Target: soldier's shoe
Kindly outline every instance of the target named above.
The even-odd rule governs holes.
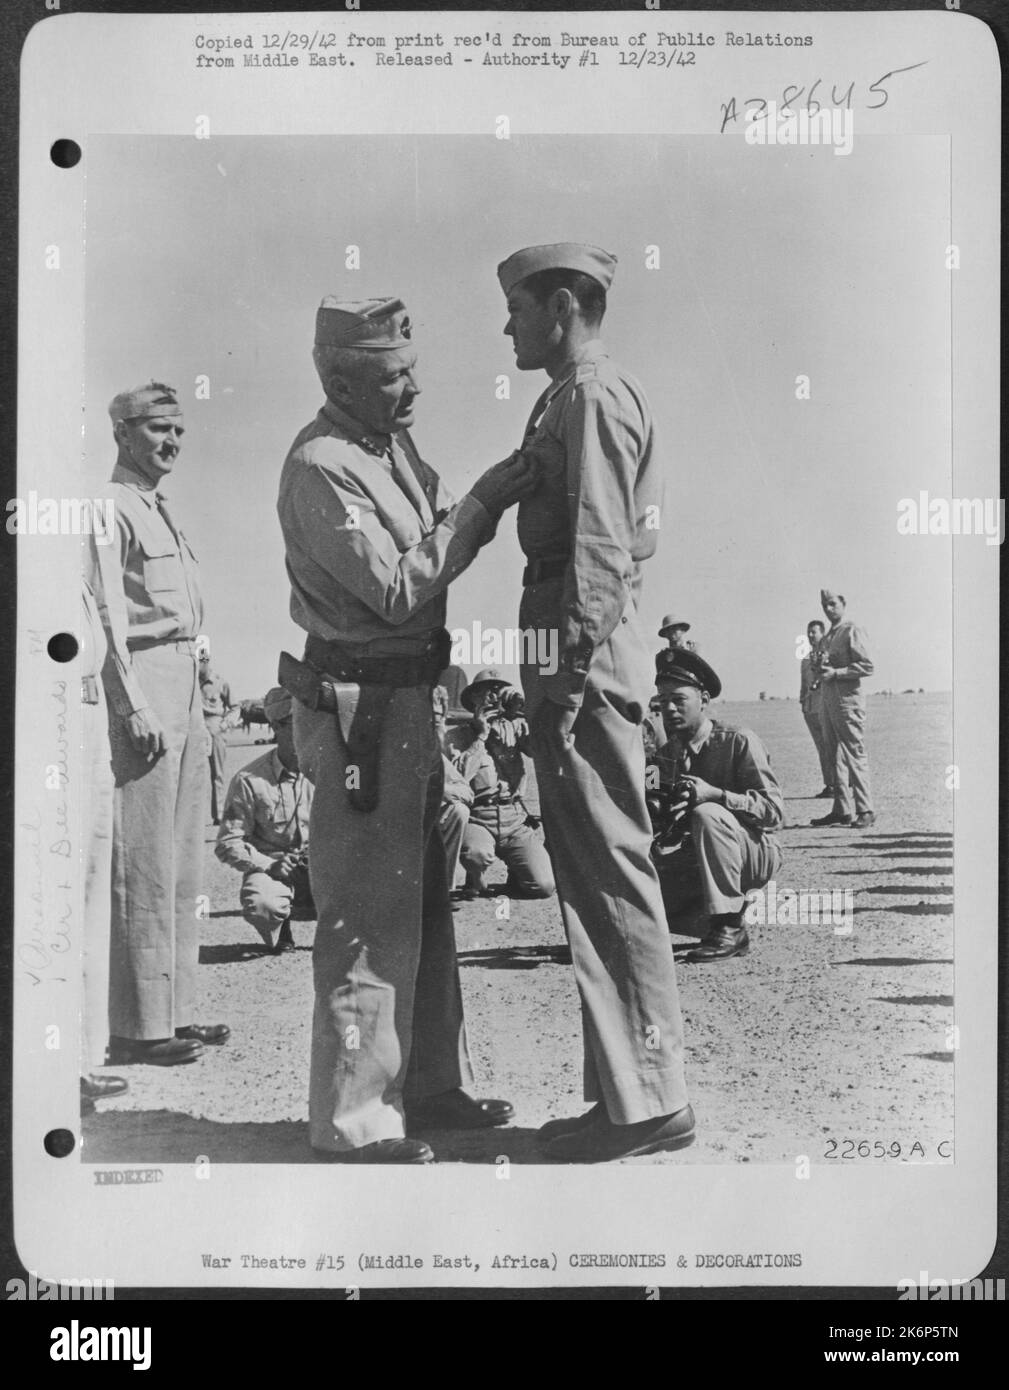
[[[203,1055],[203,1048],[200,1042],[176,1037],[152,1040],[135,1040],[112,1036],[109,1043],[108,1057],[110,1065],[122,1065],[141,1064],[167,1066],[193,1063]]]
[[[546,1123],[537,1132],[537,1138],[539,1142],[546,1143],[564,1134],[576,1132],[595,1122],[599,1118],[600,1112],[605,1112],[601,1102],[579,1116],[556,1119]]]
[[[81,1075],[80,1082],[80,1092],[82,1100],[93,1101],[121,1095],[129,1090],[129,1083],[125,1078],[114,1076],[97,1076],[93,1074]]]
[[[688,953],[685,959],[689,962],[702,963],[745,956],[749,951],[749,938],[745,927],[742,923],[721,921],[713,923],[712,928],[698,947]]]
[[[425,1142],[407,1138],[391,1138],[349,1150],[338,1152],[313,1148],[313,1153],[319,1161],[349,1164],[428,1164],[434,1162],[434,1153]]]
[[[210,1045],[224,1045],[230,1036],[230,1028],[225,1024],[207,1025],[195,1024],[176,1029],[175,1034],[176,1039]]]
[[[840,816],[833,812],[823,817],[811,819],[810,825],[816,827],[843,826],[849,826],[853,823],[851,815]]]
[[[855,819],[853,823],[853,829],[862,830],[871,827],[875,822],[875,814],[872,812],[861,812]]]
[[[275,945],[272,948],[272,953],[276,955],[295,950],[296,946],[292,933],[290,917],[282,923]]]
[[[545,1145],[545,1156],[554,1161],[583,1162],[604,1162],[662,1151],[673,1151],[690,1145],[695,1139],[695,1121],[692,1109],[688,1104],[678,1112],[627,1125],[614,1125],[603,1112],[592,1123],[557,1136]]]
[[[834,791],[830,786],[826,786],[817,794],[815,799],[834,799]]]
[[[459,1087],[440,1095],[413,1102],[405,1107],[407,1131],[430,1129],[471,1129],[493,1127],[507,1124],[514,1116],[514,1107],[507,1101],[496,1099],[474,1099]]]

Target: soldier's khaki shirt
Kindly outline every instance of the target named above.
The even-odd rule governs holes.
[[[406,654],[420,649],[433,632],[445,625],[447,585],[470,564],[481,546],[493,536],[496,523],[481,503],[467,493],[457,504],[434,470],[421,460],[407,430],[393,437],[373,434],[328,400],[317,416],[295,439],[282,470],[277,506],[286,549],[286,565],[291,584],[291,617],[310,634],[356,646],[362,654]]]
[[[772,770],[767,752],[758,736],[750,730],[725,725],[707,718],[691,742],[682,745],[675,735],[658,751],[657,760],[662,786],[673,786],[681,775],[694,775],[725,792],[725,807],[743,823],[767,836],[784,824],[784,806],[782,793]]]
[[[121,655],[142,646],[196,636],[203,623],[203,605],[199,587],[196,557],[173,517],[171,526],[158,504],[161,494],[141,487],[141,479],[131,470],[117,463],[112,473],[110,494],[115,504],[115,537],[101,558],[108,602],[102,615],[110,648]],[[150,704],[131,667],[126,671],[124,692],[105,682],[109,699],[117,713],[125,715]]]
[[[559,668],[556,675],[541,677],[546,695],[561,704],[573,703],[583,688],[594,650],[611,636],[640,580],[639,565],[656,551],[664,488],[650,409],[641,385],[612,362],[601,340],[586,342],[536,404],[523,447],[542,465],[542,480],[534,493],[519,504],[517,526],[521,546],[529,560],[567,558],[559,618]]]
[[[828,631],[823,641],[823,648],[827,653],[829,664],[837,673],[834,682],[840,692],[851,693],[859,690],[862,678],[873,675],[874,666],[868,651],[865,631],[849,620],[843,619]]]

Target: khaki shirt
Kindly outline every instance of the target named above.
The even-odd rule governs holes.
[[[289,849],[309,846],[309,821],[314,787],[305,776],[285,769],[275,749],[249,763],[234,776],[228,790],[224,814],[215,847],[217,858],[241,872],[265,871]]]
[[[725,792],[725,805],[741,822],[766,834],[784,824],[784,806],[781,791],[771,768],[767,752],[758,736],[748,729],[737,729],[709,719],[702,725],[694,739],[685,746],[674,736],[658,751],[657,758],[661,786],[673,786],[681,775],[696,776]]]
[[[520,544],[529,560],[567,557],[561,605],[558,673],[542,678],[545,693],[562,704],[582,692],[593,653],[612,634],[640,580],[640,563],[655,553],[663,486],[650,409],[641,386],[613,363],[598,338],[584,345],[535,406],[523,448],[540,462],[543,477],[534,494],[519,503],[517,525]]]
[[[471,563],[481,546],[493,536],[496,523],[481,503],[468,494],[456,504],[435,471],[421,460],[406,430],[393,437],[375,435],[328,400],[314,421],[298,434],[283,466],[277,507],[286,547],[286,565],[292,588],[290,613],[295,622],[312,635],[357,646],[362,654],[408,654],[421,650],[432,633],[445,625],[447,585]]]
[[[799,695],[800,707],[804,713],[813,715],[819,713],[822,703],[822,696],[821,673],[818,666],[814,667],[813,656],[808,656],[801,659],[800,666],[800,690]],[[816,682],[815,689],[812,683]]]
[[[204,679],[201,675],[200,688],[203,714],[204,718],[223,717],[232,707],[229,684],[214,672],[210,672]]]
[[[529,752],[527,736],[523,736],[516,744],[509,746],[492,736],[488,741],[478,737],[471,725],[464,725],[451,730],[445,739],[445,753],[472,788],[476,805],[507,804],[522,798],[527,782],[527,772],[523,754]]]
[[[822,641],[828,657],[829,665],[837,671],[835,682],[840,690],[849,693],[860,688],[862,678],[873,675],[874,666],[868,652],[865,631],[849,620],[843,619],[830,629]]]
[[[203,605],[198,582],[196,557],[173,517],[171,525],[161,505],[161,494],[141,487],[138,475],[118,463],[112,473],[110,494],[115,504],[115,537],[110,545],[98,548],[106,583],[106,604],[103,616],[110,648],[121,657],[136,647],[197,636],[203,621]],[[106,679],[107,695],[116,712],[123,716],[150,704],[130,666],[125,679],[126,691],[118,690]]]

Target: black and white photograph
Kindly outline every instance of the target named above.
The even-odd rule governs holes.
[[[65,15],[35,26],[23,52],[18,495],[6,509],[19,575],[15,877],[14,1207],[20,1257],[40,1278],[205,1288],[886,1285],[914,1298],[928,1273],[959,1289],[985,1268],[994,1238],[997,905],[998,565],[1005,524],[998,465],[999,63],[992,31],[963,13],[674,12],[640,11]],[[80,1217],[68,1231],[51,1214],[72,1200]]]

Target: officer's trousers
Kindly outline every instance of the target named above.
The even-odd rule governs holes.
[[[227,740],[223,727],[223,718],[218,715],[205,716],[205,722],[208,735],[211,806],[211,816],[215,824],[223,817],[225,802],[225,762],[227,750]]]
[[[395,689],[385,717],[379,763],[379,804],[370,814],[351,808],[347,796],[347,760],[334,715],[294,703],[294,735],[300,766],[316,787],[310,817],[310,881],[318,915],[313,957],[315,992],[310,1080],[310,1142],[317,1149],[341,1151],[404,1135],[404,1104],[471,1083],[439,811],[443,788],[442,760],[434,729],[429,686]]]
[[[816,747],[819,764],[824,787],[833,789],[835,777],[834,760],[828,755],[827,744],[823,729],[820,708],[818,707],[813,711],[804,711],[804,720]]]
[[[538,668],[523,665],[522,674],[544,828],[582,1006],[586,1101],[602,1101],[612,1123],[627,1124],[675,1112],[686,1105],[683,1033],[673,956],[657,876],[649,854],[652,832],[645,801],[645,766],[641,724],[652,677],[652,659],[638,627],[632,600],[612,636],[595,650],[572,746],[562,744]],[[560,630],[562,580],[553,580],[525,589],[519,624],[524,629]]]
[[[132,653],[133,668],[150,705],[164,727],[167,751],[152,763],[131,747],[122,718],[114,717],[109,728],[116,785],[113,846],[112,933],[110,968],[110,1030],[113,1036],[139,1040],[163,1039],[194,1022],[199,943],[197,910],[202,876],[207,778],[206,737],[199,695],[196,655],[191,643],[167,643]]]
[[[81,1060],[82,1075],[104,1065],[109,1032],[109,973],[114,787],[108,728],[108,711],[99,676],[94,682],[98,702],[82,705],[82,824],[84,828],[84,875],[83,990]]]
[[[851,797],[849,793],[849,780],[856,814],[873,811],[864,738],[866,712],[864,695],[858,690],[845,689],[835,681],[824,684],[821,716],[827,755],[834,772],[832,783],[835,795],[833,809],[836,815],[851,815]]]

